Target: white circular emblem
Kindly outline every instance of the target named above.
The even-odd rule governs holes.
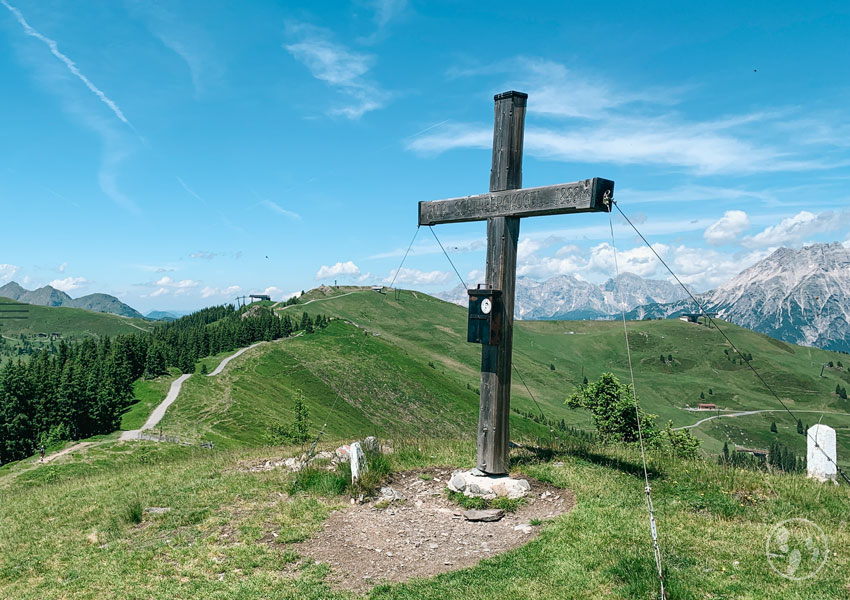
[[[804,518],[793,518],[774,525],[768,536],[766,552],[770,567],[778,574],[788,579],[797,580],[807,579],[816,575],[824,565],[829,553],[826,535],[818,525]]]
[[[488,314],[491,312],[492,308],[491,300],[487,298],[486,298],[482,300],[481,305],[481,310],[483,314]]]

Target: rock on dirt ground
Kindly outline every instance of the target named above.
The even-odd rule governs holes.
[[[303,558],[329,564],[332,570],[329,580],[337,588],[363,592],[380,582],[401,582],[416,577],[425,577],[474,565],[485,558],[503,553],[528,542],[536,536],[541,527],[531,526],[531,521],[552,519],[571,510],[576,503],[572,492],[530,478],[531,491],[520,508],[495,522],[471,522],[464,518],[464,509],[448,499],[445,490],[454,470],[450,468],[432,468],[398,473],[385,485],[405,499],[388,502],[386,495],[377,499],[379,503],[353,505],[332,514],[323,524],[322,530],[313,538],[294,545],[293,549]]]

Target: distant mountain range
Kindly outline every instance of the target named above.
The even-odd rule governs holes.
[[[716,312],[720,318],[784,341],[850,353],[850,250],[838,243],[812,245],[797,250],[781,248],[716,289],[695,295],[707,311]],[[584,320],[612,318],[618,314],[615,281],[611,279],[598,285],[570,276],[559,276],[540,282],[521,277],[517,279],[516,317],[524,319]],[[628,319],[665,318],[700,311],[679,286],[666,281],[646,280],[630,273],[623,273],[620,279]],[[467,292],[459,286],[450,291],[437,294],[440,298],[466,306]]]
[[[720,318],[785,341],[832,350],[850,352],[850,250],[838,243],[811,245],[798,250],[781,248],[716,289],[696,296],[708,311],[717,312]],[[671,317],[699,311],[690,299],[636,307],[626,316],[633,319]]]
[[[144,316],[148,319],[153,320],[174,321],[195,311],[167,311],[157,310],[149,312]]]
[[[621,310],[615,280],[611,279],[600,285],[572,276],[562,275],[540,282],[524,277],[518,277],[517,284],[515,318],[534,320],[573,320],[608,319],[619,314]],[[679,286],[666,281],[645,279],[630,273],[624,273],[620,275],[620,292],[627,310],[646,304],[673,302],[684,297],[685,293]],[[468,304],[468,294],[461,284],[452,290],[438,294],[439,298],[464,306]]]
[[[131,307],[111,295],[98,293],[91,294],[74,299],[64,292],[48,285],[31,291],[25,289],[15,282],[10,282],[0,288],[0,297],[8,298],[23,303],[44,306],[81,308],[90,311],[108,313],[129,317],[144,319],[143,315]]]

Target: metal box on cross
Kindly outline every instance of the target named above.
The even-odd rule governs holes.
[[[478,289],[468,289],[469,301],[468,326],[468,342],[490,345],[496,345],[500,344],[503,324],[503,313],[502,290],[477,288]]]

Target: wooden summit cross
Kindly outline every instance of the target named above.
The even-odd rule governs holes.
[[[483,344],[482,349],[477,468],[490,475],[502,475],[508,472],[511,367],[517,248],[520,218],[526,217],[584,212],[608,212],[613,194],[614,181],[596,178],[570,183],[522,189],[522,158],[525,114],[528,94],[510,91],[495,96],[495,116],[490,191],[486,194],[419,203],[419,226],[487,220],[486,288],[501,291],[501,302],[493,305],[493,322],[503,324],[495,344]]]

